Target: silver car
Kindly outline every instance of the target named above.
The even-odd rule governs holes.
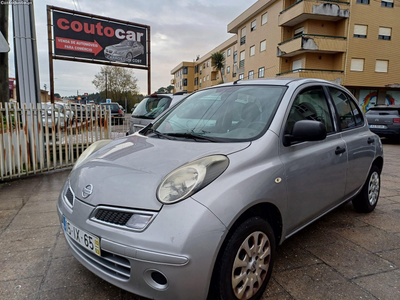
[[[104,53],[106,58],[111,61],[125,62],[130,63],[134,62],[134,58],[140,55],[144,54],[144,47],[140,42],[134,41],[125,40],[120,43],[112,45],[105,47]]]
[[[197,91],[167,112],[144,130],[118,140],[103,140],[91,145],[80,157],[65,184],[58,201],[60,221],[68,244],[77,260],[96,275],[123,289],[148,298],[173,300],[218,299],[260,299],[271,276],[277,246],[307,225],[344,203],[351,200],[356,211],[366,213],[373,211],[378,201],[383,160],[382,145],[378,136],[370,132],[366,119],[350,93],[342,87],[324,80],[286,79],[240,81]]]

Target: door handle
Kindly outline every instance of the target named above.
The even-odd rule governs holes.
[[[368,144],[371,144],[375,142],[374,138],[370,137],[369,137],[367,141]]]
[[[342,148],[338,146],[335,151],[335,154],[338,155],[343,153],[347,150],[346,149],[345,147]]]

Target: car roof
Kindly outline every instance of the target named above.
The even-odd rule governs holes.
[[[247,80],[239,80],[232,82],[224,84],[218,85],[218,87],[224,86],[239,85],[272,85],[285,86],[294,85],[298,86],[305,83],[327,83],[331,84],[338,85],[337,83],[320,79],[308,78],[302,78],[280,77],[276,77],[274,78],[257,79]],[[212,86],[215,87],[217,86]]]

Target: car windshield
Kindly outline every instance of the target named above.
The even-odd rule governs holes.
[[[224,142],[235,141],[252,140],[261,134],[269,125],[272,120],[275,111],[285,91],[285,87],[279,86],[256,86],[236,86],[220,87],[197,92],[191,95],[168,112],[151,127],[145,133],[149,135],[153,132],[155,136],[162,137],[179,137]]]
[[[103,107],[105,107],[105,109],[113,111],[119,111],[120,108],[118,104],[102,104]]]
[[[121,42],[120,45],[131,46],[133,45],[133,41],[131,41],[125,40]]]
[[[168,105],[172,102],[170,97],[159,96],[161,97],[145,97],[139,104],[135,109],[132,114],[133,117],[152,119],[154,119],[158,116],[170,106]]]

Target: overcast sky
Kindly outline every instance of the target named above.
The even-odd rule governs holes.
[[[46,86],[49,91],[49,78],[46,5],[52,5],[118,19],[149,25],[151,29],[152,75],[152,92],[160,87],[169,85],[172,78],[170,70],[182,61],[192,61],[198,55],[202,56],[233,35],[227,33],[227,24],[258,0],[155,0],[52,0],[33,0],[34,4],[39,61],[40,83],[42,89]],[[96,92],[92,82],[94,75],[100,71],[100,65],[54,60],[55,92],[64,96],[75,95],[79,89],[79,94]],[[135,76],[139,79],[138,84],[141,93],[147,93],[147,72],[142,70],[134,70]],[[12,33],[10,30],[9,37],[11,49],[9,58],[10,64],[10,77],[14,77],[15,73],[14,64],[14,51],[12,43]]]

